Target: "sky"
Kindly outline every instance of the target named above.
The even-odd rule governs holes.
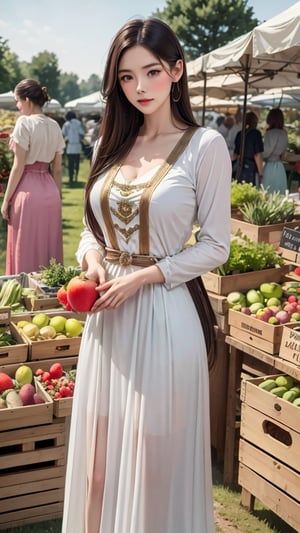
[[[80,80],[87,80],[91,74],[95,73],[101,77],[103,72],[107,53],[111,42],[115,34],[124,23],[133,18],[152,16],[157,9],[162,10],[167,5],[167,0],[0,0],[0,36],[7,40],[10,50],[17,54],[20,61],[30,61],[32,57],[45,50],[57,54],[60,71],[77,74]],[[254,16],[261,22],[267,20],[296,3],[296,1],[280,0],[248,0],[248,6],[253,8]]]

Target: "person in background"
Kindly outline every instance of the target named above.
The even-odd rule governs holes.
[[[230,121],[231,125],[232,126],[228,129],[228,133],[226,137],[226,143],[228,147],[230,155],[234,154],[235,140],[236,136],[238,133],[242,128],[242,115],[241,110],[239,105],[238,107],[234,117],[230,116],[233,120],[233,124],[231,119]],[[227,122],[226,126],[229,123]]]
[[[252,184],[258,187],[262,183],[263,173],[263,156],[264,146],[261,131],[257,128],[258,122],[258,116],[252,111],[246,112],[245,123],[246,128],[245,131],[245,141],[243,161],[239,161],[239,165],[241,165],[241,171],[237,181],[244,181]],[[232,160],[239,160],[241,151],[241,131],[236,135],[234,152],[232,156]]]
[[[72,111],[68,111],[66,114],[66,121],[62,127],[62,131],[64,138],[66,142],[66,152],[68,160],[68,164],[69,184],[71,185],[78,180],[78,176],[80,164],[80,157],[82,149],[82,141],[85,135],[85,131],[83,127],[81,122],[76,118],[76,114]]]
[[[279,108],[274,108],[269,111],[266,119],[267,129],[264,138],[264,153],[263,184],[264,188],[269,190],[269,192],[275,192],[277,191],[284,195],[287,189],[287,177],[285,168],[282,159],[283,158],[288,145],[288,136],[286,131],[284,128],[284,116],[282,110]]]
[[[198,126],[193,116],[188,93],[186,65],[182,48],[174,32],[161,20],[152,18],[144,20],[130,20],[117,32],[109,51],[103,78],[103,92],[106,105],[85,194],[85,227],[76,256],[88,278],[96,281],[99,297],[87,315],[81,342],[71,423],[65,491],[62,533],[214,533],[210,446],[209,391],[207,351],[203,327],[209,323],[208,312],[198,313],[188,286],[200,275],[227,261],[230,247],[231,162],[224,139],[215,130]],[[191,233],[196,218],[200,228],[198,240],[192,247],[183,247]]]
[[[1,209],[2,217],[8,221],[7,241],[6,274],[11,275],[23,272],[27,273],[38,270],[49,265],[50,258],[54,258],[59,262],[63,262],[62,220],[61,215],[61,189],[62,155],[65,145],[60,126],[52,119],[46,116],[42,111],[43,105],[50,100],[46,86],[42,87],[38,81],[26,79],[17,84],[14,92],[18,110],[22,113],[17,120],[11,138],[10,145],[14,152],[14,159]]]

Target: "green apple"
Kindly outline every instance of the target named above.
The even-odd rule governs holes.
[[[229,305],[230,308],[233,308],[234,306],[239,304],[242,307],[246,306],[246,298],[244,294],[239,291],[231,291],[227,296],[227,301]]]
[[[65,329],[66,317],[60,315],[56,315],[50,319],[49,325],[53,327],[55,329],[56,333],[64,333],[65,331]]]
[[[270,282],[266,283],[261,284],[259,289],[262,294],[266,299],[275,298],[281,299],[283,292],[282,286],[279,284],[275,282]]]
[[[275,325],[278,325],[279,324],[279,320],[274,316],[272,316],[268,319],[268,323]]]
[[[32,370],[29,366],[25,365],[20,365],[22,366],[18,367],[15,373],[15,378],[17,382],[21,385],[27,384],[31,383],[33,378],[33,374]]]
[[[251,314],[256,314],[259,309],[263,309],[264,308],[264,304],[260,302],[256,302],[252,304],[249,307],[249,308],[251,312]]]
[[[262,303],[264,302],[264,298],[262,294],[259,290],[254,289],[250,289],[246,294],[246,299],[248,306],[257,302]]]
[[[35,315],[34,315],[32,319],[32,323],[36,325],[36,326],[40,328],[44,327],[48,325],[50,319],[49,318],[45,313],[39,313]]]
[[[268,299],[266,303],[266,306],[269,307],[275,306],[279,307],[281,305],[281,301],[280,299],[275,297],[272,297]]]
[[[296,322],[300,321],[300,314],[299,312],[295,312],[291,314],[291,321],[298,321]]]

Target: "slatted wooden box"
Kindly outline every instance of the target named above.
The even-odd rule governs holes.
[[[260,226],[246,222],[242,220],[231,218],[231,233],[235,235],[240,231],[244,235],[245,235],[255,242],[264,242],[272,244],[277,248],[280,242],[282,233],[284,227],[293,228],[297,228],[299,225],[299,220],[294,220],[289,222],[285,222],[277,224],[266,225]]]
[[[36,522],[41,522],[62,516],[64,491],[66,455],[65,422],[54,420],[52,424],[0,432],[0,474],[1,478],[0,497],[0,529],[7,529]]]
[[[284,325],[273,325],[258,319],[254,317],[232,309],[229,309],[228,316],[228,321],[230,328],[230,335],[248,344],[256,347],[270,354],[278,354],[281,343],[283,329]]]
[[[300,476],[300,420],[298,407],[258,387],[263,378],[256,378],[242,381],[241,395],[242,403],[239,454],[239,483],[242,488],[242,504],[249,508],[253,506],[255,496],[299,532],[300,529],[300,494],[299,490]],[[272,378],[277,376],[265,376]]]
[[[51,398],[41,386],[38,382],[35,382],[36,390],[44,399],[45,403],[31,405],[12,408],[4,408],[0,410],[0,431],[10,430],[16,428],[20,428],[52,423],[53,417],[53,402]]]
[[[28,352],[29,348],[28,343],[19,333],[13,322],[11,322],[11,307],[4,307],[0,309],[0,328],[5,328],[9,331],[16,343],[15,345],[7,346],[0,346],[0,364],[19,363],[25,362],[28,357]]]
[[[53,339],[37,341],[31,341],[20,331],[21,337],[28,342],[28,361],[41,360],[52,358],[56,359],[61,358],[78,356],[81,340],[81,336],[63,339]],[[79,320],[83,321],[86,315],[82,313],[80,314],[64,311],[52,311],[54,310],[45,313],[51,317],[59,315],[68,318],[76,318]],[[31,313],[12,317],[12,321],[16,323],[20,320],[26,320],[31,321],[35,313]]]
[[[239,274],[234,274],[225,276],[221,276],[211,272],[202,275],[203,282],[207,291],[225,296],[234,291],[246,291],[254,288],[258,288],[261,283],[270,282],[281,282],[282,278],[288,271],[288,268],[285,264],[282,268],[276,268],[266,269],[259,271],[248,272]]]

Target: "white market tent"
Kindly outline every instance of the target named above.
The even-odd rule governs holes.
[[[234,74],[241,78],[244,88],[244,111],[246,110],[249,85],[260,82],[262,88],[270,88],[270,83],[276,88],[284,85],[299,86],[300,81],[300,1],[278,15],[259,25],[250,32],[239,37],[226,45],[208,53],[188,63],[187,68],[189,82],[204,81],[203,94],[206,98],[207,90],[207,80],[214,76]],[[242,146],[241,160],[243,157],[245,126],[245,112],[243,113]]]
[[[17,111],[16,103],[13,90],[8,92],[0,94],[0,109]],[[43,110],[46,114],[47,110],[49,112],[53,112],[62,111],[63,109],[59,101],[55,99],[51,99],[49,102],[44,105]]]
[[[97,91],[83,97],[75,99],[64,104],[65,110],[71,110],[76,111],[80,113],[92,113],[103,112],[105,105],[101,100],[101,95],[99,91]]]

